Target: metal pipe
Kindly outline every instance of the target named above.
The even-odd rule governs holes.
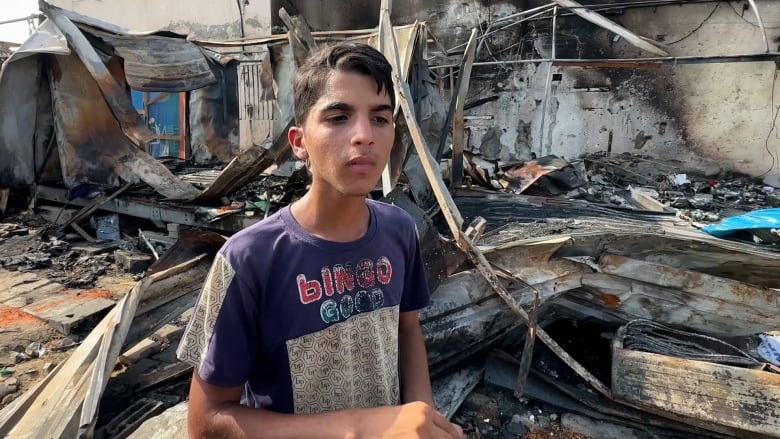
[[[476,62],[472,66],[487,66],[521,64],[554,62],[559,66],[571,65],[580,66],[584,64],[592,64],[593,67],[598,67],[598,64],[605,64],[654,63],[671,65],[684,64],[722,63],[739,62],[767,62],[780,61],[780,52],[770,52],[770,53],[725,55],[715,56],[692,56],[670,57],[628,58],[620,59],[558,59],[554,60],[549,58],[543,59],[528,59],[504,61]],[[442,68],[457,67],[457,65],[445,64],[432,66],[431,68]]]
[[[770,48],[767,33],[758,9],[757,5],[754,0],[748,0],[748,1],[756,16],[760,30],[761,30],[763,39],[765,46],[765,53],[770,53]]]
[[[523,11],[503,17],[501,17],[492,22],[491,24],[497,24],[509,20],[527,15],[533,14],[540,11],[545,10],[550,10],[557,5],[554,3],[550,3],[545,5]]]
[[[546,114],[547,110],[552,79],[552,74],[554,65],[554,61],[556,58],[556,51],[555,47],[556,43],[556,34],[557,22],[558,8],[556,5],[553,10],[552,27],[552,35],[551,60],[548,65],[548,70],[545,85],[545,91],[542,109],[540,132],[540,143],[539,147],[540,157],[544,155],[543,153],[545,134],[544,135],[545,130]]]
[[[21,18],[13,19],[2,21],[0,21],[0,25],[8,24],[13,23],[24,21],[29,21],[38,18],[38,14],[31,14],[31,15]]]
[[[595,12],[612,9],[621,8],[632,9],[636,8],[662,6],[675,5],[681,4],[681,0],[649,0],[642,2],[626,3],[628,2],[610,4],[606,3],[583,5],[577,8],[584,8],[589,9]],[[489,28],[498,23],[517,17],[525,17],[520,20],[507,26],[485,34],[483,38],[491,34],[523,22],[528,21],[547,18],[542,16],[551,11],[554,4],[549,4],[534,8],[504,17],[499,18],[491,23]],[[718,2],[722,0],[690,0],[685,2],[685,4]],[[447,53],[466,46],[466,42],[450,49]],[[573,13],[559,13],[559,17],[575,15]],[[523,16],[533,14],[532,16],[526,17]],[[577,9],[575,7],[566,9]]]
[[[484,35],[480,36],[482,42],[487,36],[488,36],[501,31],[538,17],[544,15],[553,10],[553,8],[549,8],[537,13],[530,16],[516,21],[501,28],[487,32]],[[459,45],[455,46],[447,51],[447,53],[451,53],[467,45],[467,42]]]

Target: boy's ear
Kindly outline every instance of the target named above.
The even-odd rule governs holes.
[[[304,145],[303,136],[303,131],[302,127],[293,126],[289,129],[288,134],[288,141],[296,157],[301,160],[305,160],[309,158],[308,153]]]

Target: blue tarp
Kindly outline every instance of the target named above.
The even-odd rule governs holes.
[[[761,229],[772,229],[776,228],[780,229],[780,208],[772,208],[753,211],[745,214],[727,218],[716,224],[708,225],[702,228],[703,231],[717,237],[723,237],[742,230]]]

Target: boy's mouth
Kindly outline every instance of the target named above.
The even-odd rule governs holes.
[[[347,162],[347,166],[354,172],[363,173],[373,170],[376,164],[375,160],[374,160],[367,156],[358,156],[351,159]]]

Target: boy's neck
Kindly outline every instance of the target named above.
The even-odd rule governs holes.
[[[370,214],[365,197],[349,196],[317,191],[313,186],[309,192],[291,206],[291,212],[296,221],[308,232],[315,236],[329,241],[340,242],[350,242],[361,238],[367,232],[370,220]]]

